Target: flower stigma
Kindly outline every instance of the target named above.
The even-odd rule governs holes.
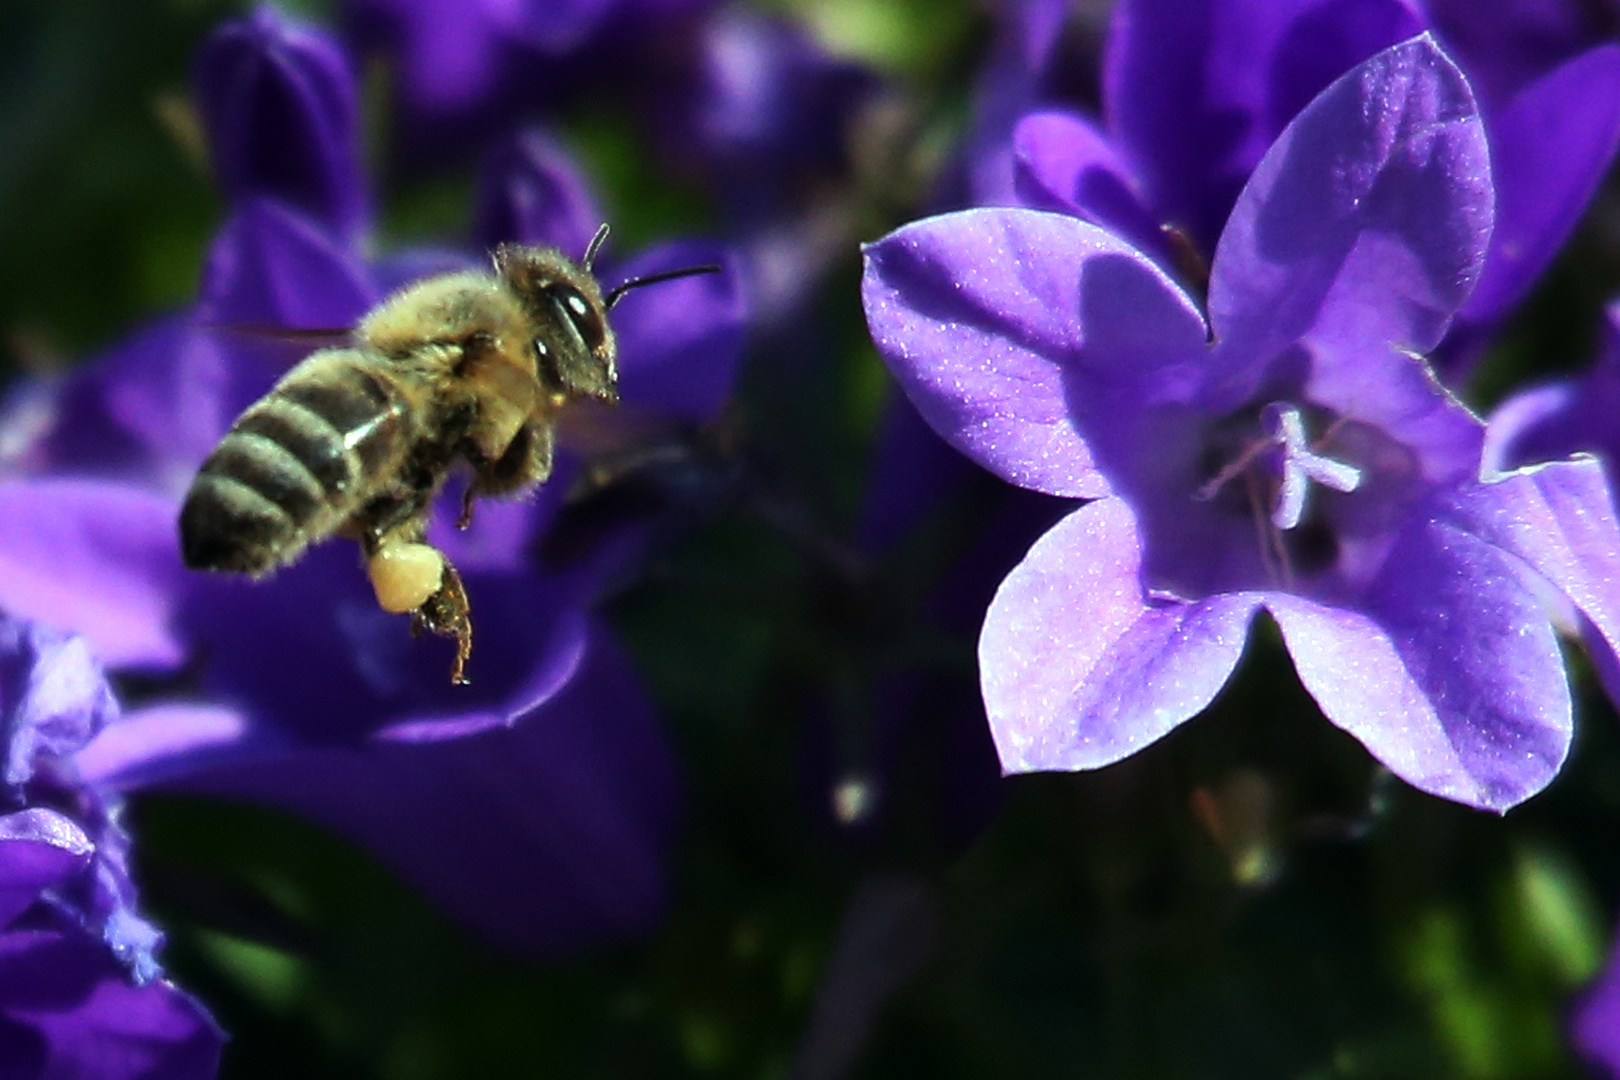
[[[1233,458],[1193,493],[1197,501],[1213,501],[1235,480],[1242,479],[1243,500],[1248,514],[1253,517],[1261,542],[1261,556],[1269,571],[1289,583],[1293,578],[1293,561],[1281,535],[1297,529],[1306,521],[1307,499],[1312,481],[1345,495],[1361,486],[1364,471],[1353,464],[1324,455],[1320,450],[1337,432],[1343,420],[1334,420],[1314,446],[1308,436],[1305,416],[1299,406],[1289,401],[1270,401],[1259,409],[1257,419],[1261,434],[1255,438],[1250,420],[1241,425],[1247,429]]]

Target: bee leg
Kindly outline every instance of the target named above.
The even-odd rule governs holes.
[[[461,577],[452,564],[444,560],[441,586],[417,608],[412,617],[412,633],[417,634],[426,629],[438,635],[456,638],[456,656],[451,668],[451,683],[458,685],[467,685],[464,670],[471,651],[472,631],[469,602]]]
[[[464,669],[471,650],[470,608],[462,580],[457,570],[438,550],[407,533],[385,536],[368,555],[367,567],[379,604],[386,611],[412,614],[412,634],[417,637],[423,629],[457,640],[457,654],[452,669],[452,683],[465,685]]]
[[[553,445],[553,431],[550,421],[530,421],[520,429],[499,457],[492,459],[481,454],[474,445],[466,447],[464,453],[474,468],[474,477],[463,493],[461,512],[456,524],[463,531],[472,525],[474,501],[480,497],[506,495],[546,480],[552,471]]]
[[[477,462],[471,491],[477,495],[506,495],[545,481],[552,473],[554,434],[551,420],[530,420],[524,424],[498,458]]]

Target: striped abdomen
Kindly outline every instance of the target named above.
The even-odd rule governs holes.
[[[202,466],[188,494],[180,516],[182,554],[187,567],[259,574],[296,559],[307,545],[333,532],[391,473],[409,450],[409,421],[405,403],[390,381],[372,370],[368,355],[354,350],[327,350],[308,357],[242,414]]]

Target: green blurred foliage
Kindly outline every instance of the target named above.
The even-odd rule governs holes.
[[[52,367],[103,343],[135,320],[189,299],[195,288],[202,251],[220,215],[220,202],[208,180],[199,138],[185,102],[189,55],[200,37],[230,6],[201,0],[159,2],[11,0],[0,14],[0,36],[7,62],[0,67],[0,328],[4,327],[9,361]]]

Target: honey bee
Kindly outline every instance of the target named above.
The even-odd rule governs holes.
[[[458,272],[425,279],[390,296],[361,320],[346,345],[312,352],[242,413],[199,469],[179,515],[180,548],[187,567],[262,577],[297,560],[309,546],[336,535],[358,541],[379,605],[388,612],[412,614],[412,633],[427,630],[457,641],[450,680],[462,684],[473,637],[469,601],[459,572],[425,537],[426,514],[453,466],[462,461],[472,468],[458,527],[468,527],[475,498],[521,493],[547,480],[552,470],[556,416],[571,402],[586,399],[617,403],[616,345],[606,314],[629,289],[721,268],[701,266],[630,279],[605,294],[590,267],[608,232],[603,225],[578,264],[555,248],[504,244],[493,253],[494,273]]]

